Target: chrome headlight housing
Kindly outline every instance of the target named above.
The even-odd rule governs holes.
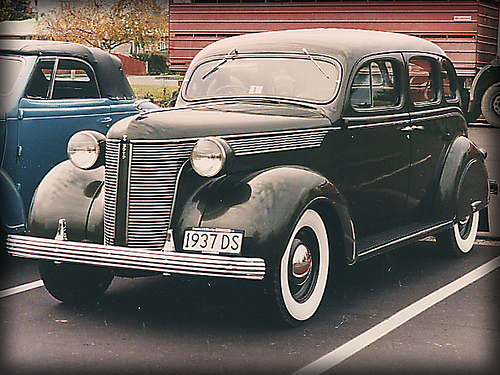
[[[68,159],[77,167],[84,170],[96,168],[104,164],[105,140],[105,136],[99,132],[86,130],[88,131],[81,131],[73,135],[68,142],[67,149]]]
[[[224,171],[227,171],[231,163],[233,152],[231,148],[227,143],[227,142],[219,138],[211,137],[199,139],[192,150],[190,159],[193,170],[201,176],[204,177],[214,177]]]

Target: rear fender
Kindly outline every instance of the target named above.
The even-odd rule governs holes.
[[[454,142],[449,151],[444,165],[439,184],[438,195],[436,207],[438,216],[445,220],[460,220],[473,211],[478,211],[484,209],[489,202],[489,193],[488,176],[483,155],[477,147],[466,137],[460,136]]]
[[[350,221],[346,204],[335,187],[324,177],[308,169],[297,167],[278,167],[243,176],[225,176],[205,184],[195,192],[178,213],[174,222],[177,247],[182,243],[183,231],[191,226],[244,230],[243,250],[244,256],[264,257],[268,263],[277,261],[285,247],[294,224],[303,210],[312,205],[320,211],[329,228],[329,232],[344,249],[348,263],[354,262],[353,228]]]

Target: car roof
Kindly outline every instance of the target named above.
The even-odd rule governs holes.
[[[91,65],[95,72],[98,80],[101,93],[104,97],[123,98],[131,98],[135,96],[125,75],[121,62],[117,57],[110,54],[97,48],[88,47],[80,44],[68,42],[36,40],[14,40],[6,39],[0,41],[0,54],[5,55],[31,55],[51,57],[60,56],[78,58],[82,59]]]
[[[193,62],[215,55],[225,55],[234,48],[240,53],[258,52],[263,53],[304,53],[304,48],[311,54],[325,55],[337,58],[341,62],[351,65],[364,56],[385,52],[408,52],[423,51],[446,56],[443,50],[436,45],[423,39],[402,34],[374,31],[347,29],[302,29],[249,34],[228,38],[216,42],[207,47],[198,54]]]

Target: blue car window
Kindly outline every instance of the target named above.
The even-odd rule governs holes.
[[[82,62],[75,60],[65,59],[61,59],[58,64],[55,76],[55,81],[52,95],[52,99],[88,98],[98,98],[100,97],[96,82],[91,68]]]
[[[34,99],[48,99],[49,97],[51,78],[54,67],[55,60],[42,60],[38,62],[38,63],[34,71],[26,88],[26,97]]]

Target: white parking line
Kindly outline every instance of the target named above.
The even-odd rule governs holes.
[[[355,338],[294,373],[294,375],[311,375],[320,374],[330,369],[390,332],[397,328],[429,308],[493,271],[500,266],[500,256],[499,256],[463,276],[428,295],[402,310]]]
[[[38,280],[33,282],[32,282],[15,287],[6,289],[0,291],[0,298],[2,298],[17,294],[37,288],[38,288],[43,286],[43,282],[42,280]]]

